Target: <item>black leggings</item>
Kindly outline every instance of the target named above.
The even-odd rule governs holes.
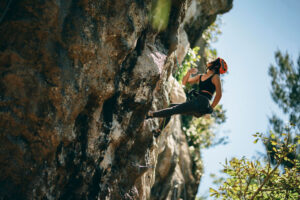
[[[198,95],[194,100],[185,102],[180,104],[171,104],[171,107],[153,112],[153,117],[169,117],[175,114],[179,114],[192,115],[198,117],[200,117],[205,114],[212,113],[212,109],[210,106],[209,99],[206,97],[202,95]]]

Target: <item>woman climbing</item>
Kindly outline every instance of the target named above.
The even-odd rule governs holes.
[[[194,84],[199,84],[199,91],[193,91],[194,98],[185,102],[181,104],[173,104],[168,108],[160,110],[154,112],[150,111],[148,113],[147,118],[160,117],[167,117],[166,121],[169,121],[170,117],[175,114],[181,114],[192,115],[198,117],[200,117],[206,114],[211,114],[216,106],[219,102],[222,96],[222,91],[221,87],[220,74],[224,74],[227,70],[227,64],[222,58],[218,58],[213,61],[208,63],[206,67],[206,74],[199,74],[193,77],[189,76],[198,72],[198,70],[194,68],[190,69],[184,77],[182,81],[183,86],[187,83]],[[216,92],[214,99],[210,106],[210,101],[214,93]],[[166,122],[163,124],[167,124]]]

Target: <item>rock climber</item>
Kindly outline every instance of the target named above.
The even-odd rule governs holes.
[[[146,118],[161,117],[166,117],[168,122],[172,115],[177,114],[194,115],[192,116],[200,117],[206,114],[211,114],[219,102],[222,96],[222,91],[220,78],[220,74],[226,73],[228,68],[226,63],[222,58],[218,58],[206,64],[206,73],[196,75],[193,77],[189,76],[192,74],[195,74],[199,71],[195,68],[191,68],[184,77],[181,84],[186,85],[187,83],[194,84],[199,84],[199,91],[193,91],[187,96],[191,95],[195,98],[189,99],[185,102],[180,104],[171,104],[169,108],[164,109],[156,111],[149,111]],[[216,92],[212,105],[210,102],[214,94]]]

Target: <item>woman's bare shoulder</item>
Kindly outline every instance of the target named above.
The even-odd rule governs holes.
[[[218,74],[214,74],[212,78],[212,80],[220,80],[220,75]]]
[[[202,74],[198,74],[194,77],[197,79],[197,83],[198,83]]]
[[[213,75],[212,79],[212,83],[216,85],[217,84],[221,84],[220,76],[218,74],[214,74],[216,75]]]

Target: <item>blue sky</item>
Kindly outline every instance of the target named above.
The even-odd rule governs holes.
[[[268,75],[268,69],[271,63],[275,64],[274,52],[279,49],[284,52],[288,52],[292,57],[295,62],[300,53],[300,0],[234,0],[234,5],[232,10],[221,17],[222,21],[221,30],[223,34],[218,37],[218,41],[212,45],[218,51],[218,55],[226,60],[229,67],[229,74],[224,77],[223,94],[221,101],[227,111],[227,119],[226,123],[219,127],[219,134],[229,136],[229,142],[227,145],[206,149],[202,151],[205,173],[201,181],[198,194],[208,194],[209,187],[213,186],[209,174],[218,172],[222,168],[221,164],[225,162],[225,158],[240,157],[245,156],[251,159],[253,156],[257,156],[257,152],[264,152],[262,144],[253,144],[254,139],[252,135],[257,132],[266,132],[268,128],[268,118],[273,112],[280,113],[279,109],[273,102],[270,95],[270,79]]]

